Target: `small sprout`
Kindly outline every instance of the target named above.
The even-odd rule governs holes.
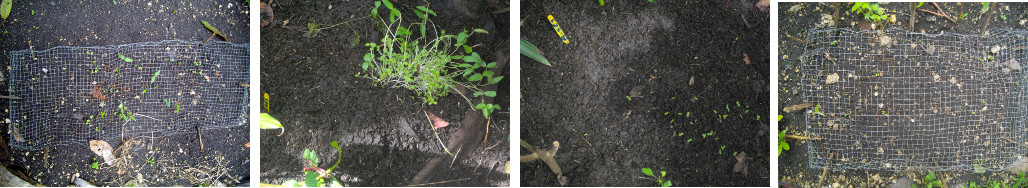
[[[627,100],[630,101],[633,99],[629,96],[626,96]]]
[[[130,58],[123,55],[119,53],[118,55],[120,59],[122,59],[124,61],[131,63],[133,62],[133,59]]]
[[[694,139],[688,139],[687,142],[690,142]]]

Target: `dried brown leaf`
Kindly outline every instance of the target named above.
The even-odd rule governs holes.
[[[106,141],[100,140],[90,140],[89,143],[91,151],[100,156],[104,159],[105,163],[109,165],[112,165],[113,161],[113,149]]]
[[[816,105],[813,103],[803,103],[805,104],[801,104],[789,106],[784,108],[783,111],[787,113],[803,109],[809,107]]]
[[[430,120],[433,122],[433,128],[434,130],[448,126],[451,123],[449,123],[430,112],[429,115]]]

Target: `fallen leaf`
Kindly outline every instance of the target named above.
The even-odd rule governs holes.
[[[113,161],[113,149],[106,141],[98,140],[90,140],[89,143],[91,151],[100,156],[104,159],[105,164],[110,165],[112,165]]]
[[[104,100],[106,99],[102,91],[103,90],[100,90],[98,86],[94,85],[94,88],[90,91],[90,95],[95,98],[102,100]]]
[[[826,80],[826,84],[833,84],[839,81],[839,77],[838,73],[834,73],[832,74],[827,76]]]
[[[250,143],[249,142],[244,145],[244,146],[248,148],[250,147]]]
[[[751,64],[751,62],[747,54],[745,52],[744,55],[744,61],[747,65]]]
[[[691,76],[689,81],[689,85],[691,86],[694,85],[694,76]]]
[[[763,12],[767,12],[768,9],[770,5],[770,0],[760,0],[760,1],[756,3],[756,7]]]
[[[742,172],[744,176],[745,175],[748,175],[748,161],[746,157],[746,152],[742,152],[735,156],[735,158],[737,161],[733,169],[734,172]]]
[[[789,106],[784,108],[783,111],[787,113],[803,109],[809,107],[816,105],[813,103],[803,103],[805,104],[801,104]]]
[[[430,120],[433,122],[433,128],[434,130],[448,126],[451,123],[449,123],[430,112],[429,115]]]
[[[265,2],[261,2],[260,5],[261,20],[261,27],[264,27],[270,24],[274,19],[273,9],[267,4]],[[264,16],[266,15],[267,17]]]

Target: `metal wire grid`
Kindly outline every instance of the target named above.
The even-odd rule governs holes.
[[[806,113],[807,133],[818,140],[809,142],[809,165],[813,168],[829,168],[833,170],[862,169],[894,171],[911,170],[961,171],[998,171],[1025,153],[1026,105],[1026,73],[1003,63],[1011,61],[1026,62],[1025,51],[1028,42],[1023,31],[992,30],[990,35],[931,34],[913,33],[894,28],[883,31],[856,31],[845,29],[808,29],[806,41],[810,42],[801,58],[803,102],[818,104]],[[838,82],[829,84],[828,77],[838,75]]]
[[[104,140],[115,146],[128,138],[140,136],[157,137],[245,125],[248,119],[247,100],[249,59],[248,44],[235,44],[224,42],[204,43],[173,40],[100,47],[57,47],[41,51],[24,50],[11,52],[10,93],[23,99],[10,102],[10,145],[17,149],[34,151],[49,146],[73,145],[88,145],[88,140]],[[118,115],[128,115],[130,110],[133,119],[126,120]],[[132,59],[132,63],[122,59],[119,55]]]

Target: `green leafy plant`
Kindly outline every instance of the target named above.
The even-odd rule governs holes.
[[[990,2],[983,2],[981,3],[983,7],[982,8],[981,12],[984,13],[988,11],[990,7]]]
[[[605,4],[603,0],[598,0],[598,2],[600,6],[604,6],[604,4]]]
[[[227,36],[226,36],[219,31],[219,30],[209,23],[203,20],[200,20],[202,25],[207,29],[211,31],[212,31],[212,35],[204,41],[205,43],[209,41],[212,38],[216,36],[220,36],[226,41],[228,41]]]
[[[491,69],[498,67],[495,62],[485,62],[478,53],[473,51],[473,46],[468,45],[470,37],[477,33],[488,34],[485,30],[480,29],[466,30],[456,34],[446,34],[446,30],[439,30],[429,17],[437,14],[426,6],[417,6],[414,10],[416,16],[422,19],[418,22],[404,25],[402,13],[388,0],[375,1],[375,7],[372,11],[372,18],[379,19],[384,33],[380,43],[368,43],[364,46],[369,47],[369,53],[364,54],[362,67],[365,72],[364,76],[373,79],[376,85],[388,86],[395,88],[403,88],[413,91],[427,104],[431,105],[436,104],[439,97],[446,96],[451,89],[456,87],[463,88],[472,93],[487,94],[477,86],[499,83],[505,77],[497,76]],[[467,98],[466,93],[459,93],[472,107],[482,110],[485,115],[501,107],[496,104],[484,104],[484,100],[476,106]],[[378,11],[382,7],[389,11],[388,21],[385,17],[379,18]],[[429,29],[436,31],[436,36],[428,38]],[[420,32],[420,37],[408,28],[417,28]],[[457,77],[465,78],[467,83],[457,82]],[[463,48],[463,55],[458,54]],[[454,62],[456,59],[463,62]]]
[[[158,71],[154,73],[151,80],[151,84],[155,81],[157,77],[160,73],[161,72],[159,69]]]
[[[119,112],[118,116],[123,119],[127,122],[131,120],[132,121],[136,121],[131,110],[129,110],[125,107],[123,103],[119,103],[118,108]]]
[[[294,180],[289,180],[283,183],[282,186],[301,187],[337,187],[342,185],[335,177],[330,175],[333,170],[338,166],[342,159],[342,151],[337,141],[332,141],[330,145],[338,150],[338,159],[334,165],[328,169],[325,169],[318,167],[320,161],[315,151],[308,149],[304,149],[303,153],[303,157],[306,161],[304,168],[305,180],[304,178],[303,184]]]
[[[940,188],[942,187],[942,183],[941,180],[936,179],[934,172],[930,172],[929,174],[924,177],[923,182],[923,187],[928,188],[938,187]],[[917,185],[913,185],[914,188],[917,188]]]
[[[94,162],[91,164],[91,168],[95,169],[99,169],[99,164],[96,157],[93,157]]]
[[[520,53],[523,55],[527,56],[532,59],[548,66],[552,66],[548,60],[543,56],[541,50],[537,49],[539,48],[522,37],[520,40]],[[601,6],[603,5],[602,0],[601,1]]]
[[[658,185],[662,187],[669,187],[673,186],[670,180],[668,180],[664,179],[666,175],[666,171],[660,171],[660,177],[656,176],[650,168],[641,168],[642,172],[646,175],[650,176],[650,177],[646,179],[651,179],[657,182],[657,186]]]
[[[887,17],[882,15],[884,13],[880,6],[876,3],[868,2],[855,2],[851,9],[851,12],[864,15],[865,20],[875,21],[877,22]]]
[[[783,150],[789,150],[790,148],[789,144],[788,144],[784,138],[787,130],[782,130],[779,135],[778,140],[778,155],[780,155],[781,154]]]
[[[1005,182],[999,181],[992,179],[987,180],[984,184],[980,185],[974,182],[968,182],[967,188],[1006,188],[1023,187],[1028,186],[1028,178],[1026,178],[1024,173],[1019,172],[1018,174],[1011,179],[1011,181]]]

